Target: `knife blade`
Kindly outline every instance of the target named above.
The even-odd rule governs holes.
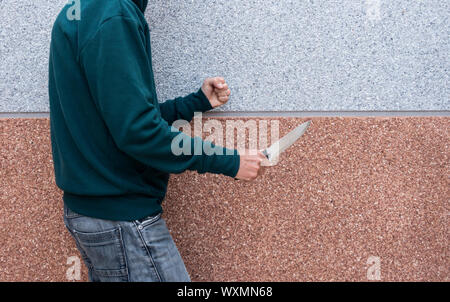
[[[281,153],[282,153],[296,142],[306,131],[310,125],[311,121],[308,121],[298,126],[276,142],[269,147],[261,151],[266,157],[269,161],[269,164],[265,164],[271,166],[276,164],[279,157]]]
[[[298,126],[276,142],[269,147],[265,149],[261,150],[262,154],[266,156],[268,163],[263,161],[260,166],[273,166],[278,163],[279,155],[295,143],[306,131],[310,125],[312,121],[308,121]],[[235,180],[239,180],[238,178],[234,178]]]

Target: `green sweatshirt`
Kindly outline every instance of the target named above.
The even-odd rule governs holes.
[[[143,14],[147,5],[147,0],[85,0],[81,2],[80,20],[68,20],[67,11],[72,5],[66,5],[58,16],[53,26],[51,39],[49,67],[49,91],[51,138],[56,184],[64,192],[63,200],[70,209],[83,215],[110,220],[134,220],[161,212],[161,204],[165,196],[170,173],[181,173],[188,170],[221,174],[234,177],[239,169],[239,155],[237,151],[220,147],[224,155],[194,154],[194,147],[206,144],[200,137],[189,137],[171,126],[176,119],[191,121],[195,112],[204,112],[212,108],[201,89],[185,97],[158,103],[152,68],[149,28]],[[186,136],[184,141],[190,141],[191,154],[173,155],[171,148],[172,140],[179,135]]]

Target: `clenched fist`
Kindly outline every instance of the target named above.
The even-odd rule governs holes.
[[[213,78],[207,78],[204,82],[201,88],[203,92],[210,102],[212,107],[215,108],[224,104],[228,102],[231,92],[224,78],[220,77],[215,77]]]

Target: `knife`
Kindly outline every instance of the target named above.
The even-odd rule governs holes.
[[[276,165],[278,159],[281,153],[282,153],[296,142],[306,131],[310,125],[311,121],[308,121],[298,126],[276,142],[269,147],[261,151],[264,154],[271,164],[267,166],[271,166]]]
[[[272,166],[276,165],[280,154],[282,153],[296,142],[306,131],[310,125],[312,121],[308,121],[298,126],[276,142],[269,147],[260,151],[265,155],[269,162],[269,164],[260,164],[263,166]],[[239,180],[238,178],[234,178],[235,180]]]

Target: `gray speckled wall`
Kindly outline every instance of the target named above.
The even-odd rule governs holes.
[[[232,89],[232,100],[220,110],[229,111],[380,110],[450,110],[449,59],[449,20],[450,2],[439,0],[337,0],[283,0],[279,1],[259,0],[150,0],[146,15],[151,31],[154,67],[160,101],[190,92],[197,88],[206,76],[223,75],[228,80]],[[48,111],[47,80],[47,64],[49,35],[54,18],[65,1],[43,0],[32,1],[0,0],[0,112]]]
[[[67,0],[38,0],[32,1],[0,0],[0,112],[44,112],[48,111],[48,95],[47,91],[48,79],[48,55],[51,27],[57,15]]]

